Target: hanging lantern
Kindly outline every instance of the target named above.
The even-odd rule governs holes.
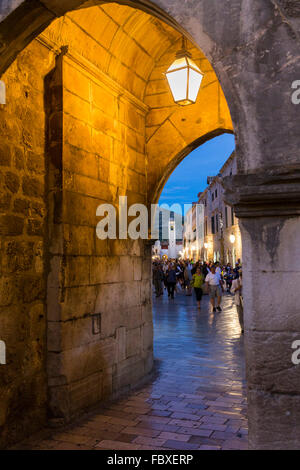
[[[182,49],[176,55],[176,59],[169,68],[166,73],[166,75],[175,103],[182,106],[194,104],[196,101],[203,77],[203,74],[197,65],[192,61],[190,53],[186,49],[184,37],[182,43]]]

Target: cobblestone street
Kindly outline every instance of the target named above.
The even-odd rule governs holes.
[[[240,332],[237,315],[230,294],[223,298],[223,312],[212,314],[208,305],[208,296],[203,297],[201,313],[197,311],[194,298],[177,294],[174,300],[169,301],[165,292],[163,297],[154,300],[155,355],[158,373],[152,383],[117,402],[83,417],[75,423],[63,429],[48,431],[39,439],[33,437],[15,448],[22,449],[70,449],[157,450],[176,449],[180,450],[215,449],[247,449],[247,426],[244,369],[243,342]]]

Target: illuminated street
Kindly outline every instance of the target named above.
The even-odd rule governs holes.
[[[44,440],[32,438],[17,448],[49,449],[146,449],[175,449],[186,450],[209,449],[247,449],[247,430],[243,346],[237,315],[230,295],[223,298],[223,312],[212,314],[208,309],[208,296],[204,296],[201,313],[197,312],[194,298],[178,294],[173,301],[169,301],[166,294],[154,302],[155,354],[158,371],[156,377],[151,383],[130,396],[104,408],[96,410],[63,430],[45,431]]]

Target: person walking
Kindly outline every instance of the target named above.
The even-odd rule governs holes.
[[[162,282],[163,284],[164,275],[162,269],[160,265],[155,263],[153,267],[153,282],[155,289],[156,297],[158,297],[162,295],[163,293],[163,287]]]
[[[208,266],[206,262],[204,262],[202,268],[202,273],[204,277],[205,279],[206,277],[209,272]]]
[[[220,268],[220,264],[218,261],[216,264],[215,262],[215,267],[216,273],[220,274],[221,276],[222,272],[221,267]]]
[[[164,289],[167,289],[167,277],[168,265],[165,261],[162,266],[163,277],[163,281]]]
[[[234,299],[238,315],[240,325],[242,334],[244,333],[244,323],[243,306],[242,285],[242,270],[240,270],[238,275],[233,281],[231,291],[234,295],[236,299]]]
[[[179,289],[182,289],[181,282],[181,277],[183,273],[182,272],[181,266],[179,262],[178,263],[177,261],[175,270],[176,272],[176,285],[175,290],[177,293],[177,286],[181,288]]]
[[[239,272],[241,268],[238,262],[235,264],[235,268],[233,270],[234,274],[238,277],[237,278],[239,277]]]
[[[191,266],[189,262],[187,262],[184,271],[184,277],[186,290],[186,294],[187,296],[191,296],[192,295],[191,284],[192,279]]]
[[[203,292],[202,287],[204,283],[204,277],[201,271],[201,270],[200,266],[198,266],[192,280],[192,285],[194,288],[195,293],[197,302],[197,306],[198,310],[201,310],[201,303]]]
[[[171,264],[167,272],[167,281],[168,297],[171,297],[171,299],[174,299],[174,292],[176,284],[176,272],[175,268],[173,264]]]
[[[232,284],[234,277],[233,271],[232,271],[230,267],[227,266],[225,270],[225,273],[223,277],[226,283],[227,292],[230,293],[231,291]]]
[[[223,284],[222,279],[220,273],[218,273],[217,274],[215,265],[211,265],[210,271],[207,275],[205,279],[205,282],[209,292],[210,297],[210,301],[214,312],[218,311],[222,311],[222,309],[220,305],[221,303],[223,288]],[[217,308],[215,305],[215,300],[217,297]]]

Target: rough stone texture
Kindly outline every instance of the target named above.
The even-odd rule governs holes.
[[[33,431],[44,423],[47,409],[49,418],[68,420],[87,407],[133,386],[151,371],[153,342],[150,292],[151,262],[151,246],[138,241],[101,241],[96,238],[96,207],[103,202],[117,203],[119,195],[126,194],[130,202],[146,202],[145,119],[148,106],[142,102],[147,77],[154,66],[155,58],[150,55],[158,52],[158,48],[144,52],[142,46],[121,31],[121,27],[132,11],[126,7],[118,19],[125,48],[133,48],[125,72],[117,74],[119,83],[111,79],[122,64],[123,50],[115,46],[122,38],[113,36],[118,28],[106,12],[94,8],[96,39],[89,38],[83,27],[88,29],[91,13],[65,17],[63,23],[59,20],[21,54],[3,78],[11,83],[8,89],[8,106],[2,109],[3,144],[1,162],[3,170],[1,174],[3,212],[0,216],[0,233],[3,238],[3,263],[5,270],[1,279],[3,309],[1,335],[12,355],[12,342],[18,347],[21,361],[23,344],[8,334],[4,313],[15,304],[11,321],[17,322],[17,315],[25,315],[20,331],[30,328],[23,304],[36,303],[45,312],[38,317],[39,330],[33,317],[30,335],[39,333],[40,363],[34,363],[34,346],[28,343],[28,361],[32,363],[12,386],[17,398],[21,384],[28,387],[36,375],[41,375],[40,389],[28,406],[11,417],[3,415],[1,444],[21,437],[24,432]],[[135,22],[157,31],[157,43],[163,39],[167,49],[178,34],[168,27],[164,32],[156,20],[152,27],[148,16],[137,12]],[[119,61],[113,68],[104,68],[98,53],[111,43],[110,61]],[[15,405],[3,382],[3,390],[7,395],[4,411]],[[139,50],[138,71],[131,60]],[[97,31],[97,25],[104,23],[102,34]],[[98,330],[94,329],[94,321],[98,321]],[[47,384],[49,401],[45,401]],[[25,426],[20,426],[18,419],[23,420]],[[126,73],[135,78],[130,82]],[[47,359],[47,379],[44,371]],[[11,424],[11,419],[15,420],[15,430]],[[101,38],[104,45],[96,44]]]
[[[140,179],[145,177],[145,168],[135,168],[136,152],[143,152],[145,109],[130,94],[120,97],[116,91],[103,82],[100,70],[85,62],[78,64],[80,44],[88,41],[87,36],[67,21],[70,40],[77,34],[77,49],[64,49],[57,59],[56,68],[49,77],[49,103],[48,116],[49,124],[50,180],[49,209],[51,216],[49,229],[51,266],[48,287],[48,372],[50,399],[50,418],[68,420],[82,409],[134,385],[150,372],[152,359],[152,343],[142,350],[141,334],[136,335],[136,331],[148,326],[152,329],[152,322],[145,323],[141,314],[142,303],[140,292],[141,276],[134,280],[134,265],[141,264],[150,255],[142,243],[97,240],[95,228],[97,224],[96,207],[106,201],[117,205],[119,194],[126,194],[133,199],[138,198],[145,203],[145,189],[140,183]],[[96,333],[93,327],[95,315],[100,316],[100,328]],[[57,29],[53,26],[46,34],[53,37]],[[149,288],[150,270],[147,279]],[[131,121],[126,115],[132,116]]]
[[[299,8],[297,0],[264,2],[257,0],[191,0],[157,0],[154,6],[142,1],[142,8],[174,25],[176,21],[202,50],[216,72],[229,105],[236,135],[239,170],[246,178],[230,182],[238,189],[234,198],[237,213],[242,219],[245,292],[247,355],[249,375],[250,446],[257,448],[296,448],[299,407],[294,380],[295,370],[283,352],[274,371],[269,363],[270,343],[263,334],[271,332],[275,341],[287,344],[299,330],[296,315],[299,301],[293,296],[298,284],[298,270],[285,269],[284,260],[293,252],[289,240],[297,240],[299,207],[299,177],[287,186],[284,177],[277,178],[276,185],[266,181],[255,187],[248,177],[259,180],[284,165],[296,174],[299,163],[298,107],[291,103],[291,83],[300,77],[299,44]],[[155,201],[167,175],[198,138],[199,144],[205,136],[192,132],[187,138],[177,132],[183,127],[180,114],[172,121],[162,105],[160,110],[167,120],[151,135],[151,128],[161,123],[153,111],[149,126],[136,115],[148,111],[139,105],[147,92],[149,102],[161,104],[149,79],[162,54],[176,42],[178,34],[168,26],[166,35],[153,34],[153,47],[159,53],[146,53],[153,27],[161,31],[156,20],[147,21],[140,12],[116,5],[104,5],[93,22],[86,9],[76,11],[50,25],[48,37],[39,39],[54,48],[69,45],[69,52],[63,60],[63,67],[69,68],[61,90],[66,106],[53,113],[51,141],[58,143],[53,150],[53,162],[64,164],[48,174],[47,183],[53,191],[54,202],[49,201],[51,228],[51,274],[47,281],[53,293],[48,298],[49,320],[58,324],[72,319],[73,305],[76,318],[99,312],[107,333],[124,325],[112,319],[104,323],[102,310],[110,313],[112,309],[105,299],[115,289],[111,298],[117,299],[122,288],[127,301],[131,298],[119,273],[124,272],[124,262],[111,267],[112,280],[102,285],[99,263],[111,256],[149,258],[142,246],[130,245],[121,242],[86,244],[80,242],[95,222],[95,209],[99,201],[114,200],[118,194],[128,194],[130,201]],[[18,410],[17,401],[20,394],[25,398],[21,406],[24,431],[45,419],[45,343],[29,329],[29,304],[43,305],[41,279],[45,279],[42,231],[45,224],[43,172],[44,132],[43,77],[54,68],[54,54],[33,42],[2,77],[8,86],[8,105],[1,109],[0,131],[1,139],[1,246],[4,286],[22,286],[18,295],[9,290],[3,296],[5,304],[1,312],[4,335],[13,339],[15,349],[1,378],[6,402],[5,410]],[[83,0],[41,1],[24,0],[11,3],[1,2],[0,44],[1,52],[0,71],[4,72],[20,52],[58,16],[71,8],[84,6]],[[75,382],[69,383],[54,375],[49,382],[53,392],[52,414],[68,416],[100,397],[103,389],[107,393],[129,384],[125,375],[142,370],[141,356],[137,354],[107,369],[106,377],[99,371],[92,370],[88,380],[79,374]],[[126,90],[123,100],[115,100],[119,93],[113,85],[114,104],[110,104],[111,94],[102,99],[102,86],[94,86],[82,58],[87,61]],[[146,278],[136,280],[133,267],[133,280],[129,281],[137,319],[141,308],[142,320],[151,325],[150,310],[141,300],[148,298]],[[145,135],[154,148],[159,143],[167,165],[145,182],[151,154],[145,158]],[[10,415],[1,414],[2,424],[18,423],[21,411],[10,411]],[[61,350],[54,373],[70,363],[67,351]],[[292,188],[287,209],[278,203],[278,195],[284,193],[287,202],[287,188]],[[91,113],[90,103],[98,100],[107,109],[118,110],[118,116],[110,115],[97,104]],[[257,343],[267,360],[261,361],[250,349]],[[8,428],[12,437],[20,433],[21,425],[3,427],[5,436]],[[85,38],[84,22],[92,29],[90,48]],[[178,154],[166,144],[166,135],[176,143]],[[115,156],[123,155],[124,171],[116,165]],[[36,286],[30,295],[24,297],[24,286],[32,285]],[[278,431],[275,442],[270,439],[270,428]],[[286,382],[289,392],[283,393],[280,377]],[[19,374],[17,381],[13,371],[26,370],[28,375]],[[139,39],[135,42],[126,31],[134,31]],[[260,378],[268,375],[269,364],[273,373],[260,384]],[[39,321],[44,335],[45,321],[43,314]],[[141,49],[135,47],[141,38],[146,38]],[[81,58],[80,64],[74,59],[73,48]],[[265,309],[274,304],[272,318]],[[80,235],[78,230],[73,231],[74,226],[85,227]],[[113,23],[104,16],[111,16],[116,10]],[[128,92],[135,97],[127,105]],[[131,5],[141,7],[140,1],[131,1]],[[120,351],[132,354],[131,346]],[[219,115],[228,117],[226,107]],[[138,319],[130,328],[139,328]],[[100,177],[91,170],[97,166]],[[128,110],[137,106],[139,99],[138,112]],[[163,91],[158,79],[157,90]],[[82,354],[82,347],[73,351]],[[251,264],[256,259],[256,270]]]
[[[258,448],[262,450],[295,450],[299,448],[299,412],[300,408],[299,395],[279,394],[272,392],[265,392],[258,389],[248,391],[248,404],[253,410],[253,414],[250,419],[249,424],[253,430],[249,436],[249,445],[252,449]]]
[[[44,266],[45,258],[45,221],[46,207],[44,195],[45,164],[44,149],[45,117],[43,113],[44,100],[43,91],[43,75],[48,72],[51,61],[51,55],[34,42],[27,51],[19,57],[6,73],[4,78],[7,83],[7,105],[0,108],[1,173],[0,180],[1,203],[0,224],[1,273],[0,314],[0,336],[7,344],[7,365],[2,368],[0,378],[1,402],[0,424],[1,434],[0,443],[17,439],[28,429],[36,430],[46,422],[46,402],[47,398],[45,353],[46,349],[46,299]],[[34,65],[33,56],[38,64],[39,74]]]
[[[299,8],[296,0],[284,2],[274,0],[266,4],[258,0],[227,0],[222,9],[218,0],[207,0],[186,2],[169,0],[160,0],[155,3],[164,10],[170,17],[146,2],[132,1],[132,5],[148,10],[172,23],[172,17],[190,34],[211,62],[219,77],[231,110],[238,141],[238,150],[242,156],[252,154],[251,162],[245,158],[241,158],[240,166],[245,170],[258,168],[265,165],[269,158],[279,165],[283,158],[292,160],[297,148],[293,146],[293,152],[286,150],[292,146],[292,138],[295,134],[297,118],[297,107],[292,104],[290,98],[292,81],[294,81],[299,61]],[[71,8],[84,6],[84,0],[64,0],[57,11],[57,2],[45,0],[28,9],[28,0],[23,2],[14,13],[22,18],[19,31],[14,30],[14,38],[6,38],[2,62],[4,69],[21,49],[52,20],[54,15],[59,15]],[[15,18],[12,12],[1,25],[0,34],[4,38],[11,29],[11,22]],[[286,129],[283,135],[273,133],[274,113],[278,116],[276,121],[279,129]],[[120,7],[120,19],[124,21],[123,7]],[[270,109],[269,118],[265,113],[266,108]],[[137,24],[128,22],[131,27]]]
[[[299,224],[299,217],[290,218],[282,217],[262,217],[255,219],[241,218],[241,225],[243,244],[243,267],[246,343],[247,373],[250,412],[249,416],[250,444],[251,448],[270,449],[294,449],[299,447],[299,435],[297,422],[299,411],[299,365],[292,364],[292,343],[300,338],[298,290],[300,273],[297,261],[299,257],[299,249],[296,235]]]

